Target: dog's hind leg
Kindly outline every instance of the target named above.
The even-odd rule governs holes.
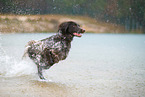
[[[37,65],[38,73],[39,78],[45,80],[45,79],[42,72],[42,67],[39,65]]]

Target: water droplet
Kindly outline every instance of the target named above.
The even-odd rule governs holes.
[[[110,20],[105,21],[108,23],[109,21]]]
[[[55,9],[56,9],[56,7],[52,8]]]

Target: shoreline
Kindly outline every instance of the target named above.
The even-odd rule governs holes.
[[[3,33],[34,33],[41,32],[45,33],[50,32],[57,32],[57,27],[58,29],[59,24],[65,21],[72,21],[76,22],[81,25],[81,27],[85,29],[87,32],[94,33],[126,33],[123,27],[119,26],[114,24],[101,22],[89,17],[83,16],[78,16],[60,15],[0,15],[0,32]]]

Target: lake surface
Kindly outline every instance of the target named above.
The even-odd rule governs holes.
[[[24,51],[24,48],[28,41],[33,40],[40,40],[50,36],[54,34],[42,33],[34,33],[32,34],[1,34],[0,37],[0,97],[145,97],[145,34],[85,34],[80,38],[75,37],[72,42],[72,46],[69,54],[66,60],[60,62],[56,64],[48,70],[44,70],[44,76],[49,80],[45,81],[40,81],[37,75],[37,68],[35,64],[28,58],[24,60],[21,59]]]

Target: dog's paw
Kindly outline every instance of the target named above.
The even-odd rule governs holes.
[[[38,79],[38,81],[44,82],[48,81],[45,79]]]
[[[52,82],[52,80],[48,79],[50,80],[44,79],[40,79],[37,81],[46,82]]]

